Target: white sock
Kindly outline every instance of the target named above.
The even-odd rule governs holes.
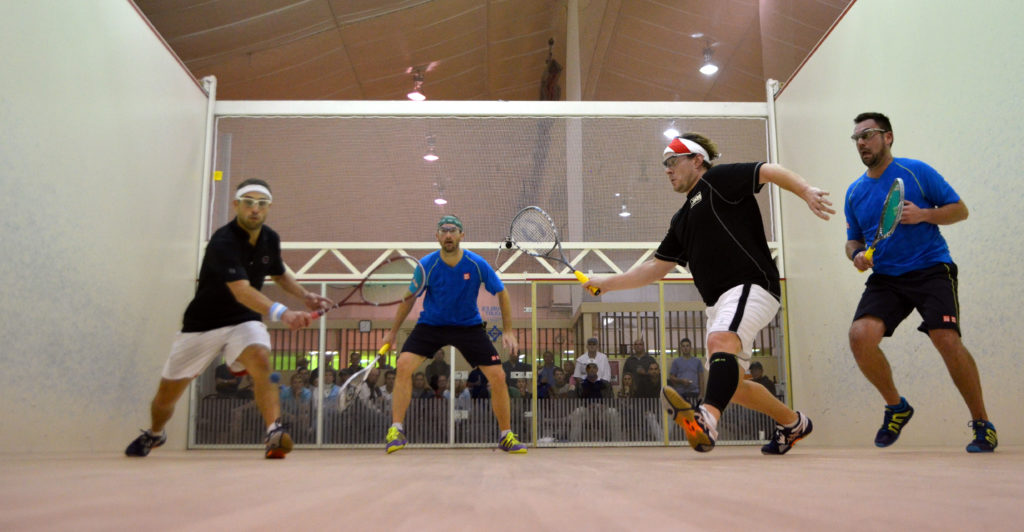
[[[267,429],[267,434],[269,434],[275,430],[281,427],[280,422],[279,424],[276,420],[275,422],[268,426]]]
[[[792,424],[784,425],[784,428],[791,429],[792,429],[796,428],[799,424],[801,420],[799,414],[797,416],[796,422],[795,420]]]
[[[396,422],[391,425],[396,428],[400,431],[404,432],[404,427],[402,423]]]
[[[502,431],[501,431],[499,439],[504,439],[506,435],[510,433],[512,431],[507,429]]]

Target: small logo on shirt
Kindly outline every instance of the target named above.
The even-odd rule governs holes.
[[[946,315],[948,316],[943,316],[943,322],[948,323],[956,323],[957,321],[956,316],[950,316]]]
[[[690,207],[692,208],[696,205],[702,201],[702,196],[701,192],[697,192],[697,194],[690,199]]]
[[[470,272],[469,274],[468,272],[463,274],[463,279],[466,280],[470,280]]]

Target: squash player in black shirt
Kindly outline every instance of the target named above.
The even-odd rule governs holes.
[[[280,237],[264,223],[272,202],[270,187],[264,180],[248,179],[238,185],[234,202],[237,217],[211,235],[202,263],[195,296],[184,313],[183,328],[176,338],[164,367],[157,392],[151,404],[151,427],[127,446],[126,455],[144,457],[154,448],[167,442],[163,428],[173,414],[175,404],[191,381],[221,354],[232,372],[241,375],[247,372],[253,377],[255,400],[267,425],[265,458],[282,458],[293,448],[291,439],[278,420],[280,414],[279,395],[270,382],[270,337],[260,315],[266,315],[273,321],[281,321],[293,330],[308,326],[314,318],[309,312],[292,310],[262,294],[260,290],[267,275],[283,290],[301,299],[309,310],[330,307],[330,300],[305,290],[285,268],[281,256]]]
[[[653,258],[621,274],[592,278],[585,286],[599,288],[601,292],[637,288],[661,279],[679,264],[688,268],[707,307],[707,346],[710,353],[708,377],[704,401],[691,405],[669,386],[662,390],[667,409],[675,422],[684,429],[691,447],[700,452],[712,451],[717,437],[717,421],[730,401],[764,413],[776,420],[777,426],[771,441],[761,448],[764,454],[784,454],[799,440],[812,432],[812,422],[804,414],[791,410],[759,384],[743,379],[756,334],[773,319],[779,308],[780,289],[779,274],[766,241],[761,214],[755,196],[765,183],[773,183],[803,199],[815,215],[825,220],[835,213],[825,191],[811,186],[799,175],[776,164],[754,163],[712,165],[711,160],[720,156],[715,144],[703,135],[687,133],[672,140],[663,153],[663,163],[674,191],[687,195],[684,204],[673,217],[668,231]]]

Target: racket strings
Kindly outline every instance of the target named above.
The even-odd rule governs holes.
[[[398,259],[383,263],[373,270],[368,276],[361,289],[363,298],[366,302],[380,305],[398,302],[417,294],[421,291],[423,280],[423,272],[418,262],[404,259]]]
[[[522,249],[522,244],[530,244],[533,249],[524,251],[533,254],[546,255],[555,249],[558,243],[558,234],[552,222],[543,212],[536,210],[528,210],[519,214],[511,224],[510,233],[511,239]]]

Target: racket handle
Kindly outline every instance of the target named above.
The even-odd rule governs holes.
[[[867,260],[871,260],[873,256],[873,254],[875,250],[874,246],[872,246],[868,248],[868,249],[865,253],[865,257]]]
[[[580,283],[585,283],[589,281],[589,279],[586,275],[579,271],[574,271],[574,274]],[[588,287],[588,290],[594,295],[600,295],[600,289],[593,287]]]
[[[386,343],[382,345],[382,346],[379,350],[377,355],[381,356],[387,353],[390,347],[390,343]]]

